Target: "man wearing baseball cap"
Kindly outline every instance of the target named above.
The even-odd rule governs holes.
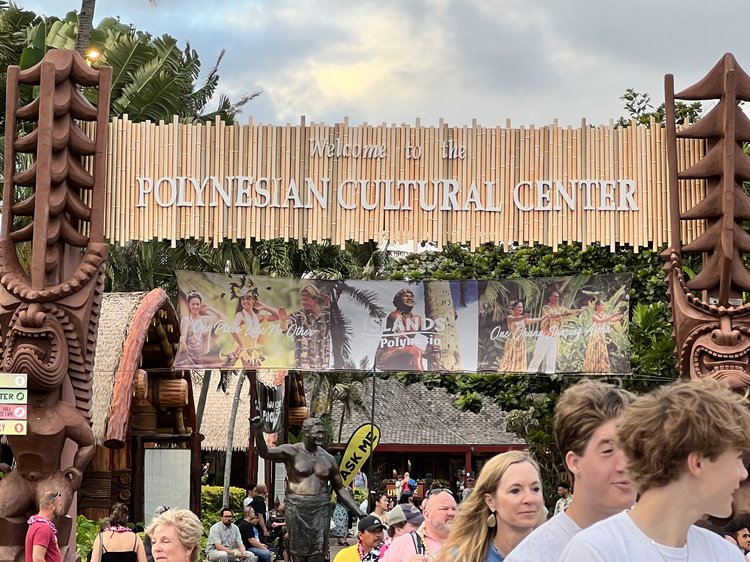
[[[334,557],[334,562],[374,562],[378,560],[380,549],[383,539],[383,532],[386,528],[381,519],[373,515],[368,515],[359,520],[358,529],[357,544],[351,546],[343,549]]]
[[[412,504],[407,503],[395,506],[392,510],[387,513],[388,528],[384,542],[380,549],[380,559],[384,558],[385,554],[390,546],[391,542],[396,538],[404,534],[407,534],[418,529],[424,521],[423,514]]]

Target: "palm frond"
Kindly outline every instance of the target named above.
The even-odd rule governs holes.
[[[370,316],[380,319],[386,317],[386,311],[377,303],[378,297],[375,292],[367,289],[361,289],[353,287],[345,282],[335,283],[335,290],[340,294],[344,294],[357,304],[367,310]]]

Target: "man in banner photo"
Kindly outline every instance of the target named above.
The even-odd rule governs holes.
[[[479,296],[478,371],[510,373],[543,372],[570,373],[628,373],[630,368],[629,361],[628,319],[630,275],[603,275],[599,276],[580,276],[550,279],[529,279],[486,281],[479,282]]]
[[[314,283],[308,282],[299,291],[301,309],[289,315],[284,324],[284,332],[294,337],[294,368],[304,370],[324,370],[329,368],[331,353],[331,316],[330,312],[331,302],[330,295],[325,295]]]

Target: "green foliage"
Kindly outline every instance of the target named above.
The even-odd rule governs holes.
[[[224,506],[222,504],[223,490],[223,486],[204,486],[201,487],[201,513],[214,512],[218,513]],[[242,503],[247,494],[244,489],[236,487],[230,487],[229,492],[229,507],[233,510],[235,514],[242,511]],[[217,518],[214,522],[220,520]]]
[[[324,430],[323,444],[324,448],[328,448],[333,441],[334,429],[334,423],[332,418],[330,414],[325,413],[319,416],[323,424]]]
[[[76,551],[78,556],[81,560],[85,560],[100,530],[101,522],[89,520],[84,515],[78,515],[76,525]]]
[[[355,502],[358,505],[368,498],[368,490],[359,488],[354,488],[352,492],[353,497]]]
[[[627,127],[632,121],[648,126],[653,122],[664,126],[666,114],[665,103],[660,104],[657,108],[652,105],[650,95],[637,92],[630,87],[620,99],[624,101],[624,107],[628,114],[628,118],[620,117],[617,124],[622,127]],[[691,124],[698,121],[702,112],[702,105],[699,101],[688,104],[678,100],[675,104],[675,121],[677,125]]]

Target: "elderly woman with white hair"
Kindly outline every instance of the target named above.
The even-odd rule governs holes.
[[[203,535],[203,526],[197,516],[189,510],[181,509],[169,509],[160,515],[154,518],[146,529],[146,533],[151,539],[151,547],[153,558],[163,562],[197,562],[199,557],[200,542]]]
[[[151,546],[151,539],[148,534],[144,533],[143,540],[147,562],[154,562]],[[160,505],[155,508],[154,517],[158,517],[165,512],[170,509],[169,506]]]

